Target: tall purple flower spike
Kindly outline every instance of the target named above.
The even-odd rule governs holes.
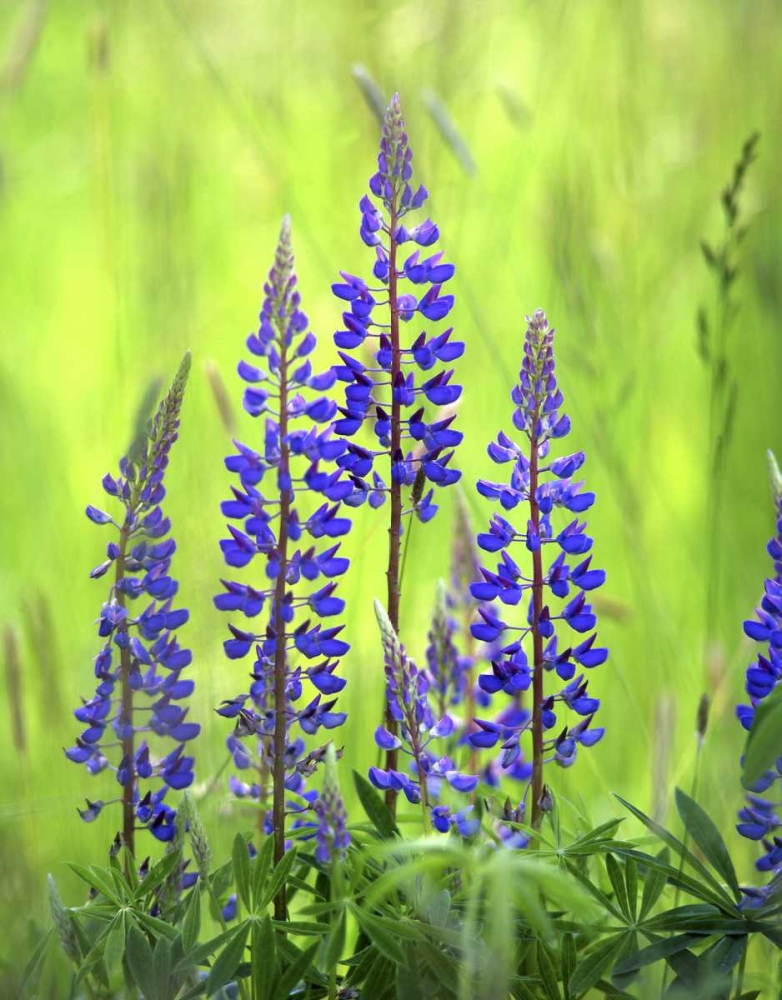
[[[752,728],[756,707],[766,699],[782,680],[782,478],[773,454],[769,451],[768,455],[776,519],[776,532],[766,548],[773,562],[773,573],[765,581],[763,597],[755,618],[744,622],[744,633],[760,645],[761,651],[747,669],[745,689],[749,697],[749,704],[738,705],[736,712],[743,728],[748,731]],[[763,853],[756,863],[756,869],[770,880],[762,887],[744,887],[744,905],[752,907],[761,906],[778,893],[782,879],[782,837],[779,833],[782,822],[778,809],[782,779],[782,757],[777,760],[774,768],[766,772],[753,786],[739,815],[738,833],[762,845]]]
[[[338,660],[350,647],[341,637],[342,626],[330,624],[344,610],[344,601],[336,595],[336,579],[346,572],[350,561],[339,553],[341,538],[351,529],[340,503],[354,488],[334,462],[345,456],[346,443],[330,434],[336,405],[322,394],[336,382],[333,370],[315,375],[310,359],[317,342],[301,309],[291,243],[290,223],[286,216],[264,293],[259,329],[246,340],[254,362],[241,361],[237,371],[246,384],[243,407],[253,418],[265,418],[262,439],[257,448],[235,441],[235,452],[226,459],[226,467],[240,479],[221,511],[229,519],[228,536],[220,542],[227,566],[241,570],[260,556],[265,574],[248,582],[226,579],[215,603],[220,610],[243,615],[247,623],[229,625],[231,636],[224,644],[229,659],[243,658],[254,649],[256,656],[249,690],[224,703],[218,713],[237,722],[229,743],[235,761],[257,769],[258,783],[234,782],[234,790],[243,793],[246,785],[263,801],[263,787],[270,777],[273,791],[272,823],[277,861],[285,851],[286,793],[302,793],[303,781],[320,759],[321,750],[306,752],[304,742],[295,729],[309,737],[342,724],[346,716],[335,709],[336,697],[346,683],[337,674]],[[253,762],[238,741],[252,734],[260,739],[260,755]],[[274,901],[277,920],[285,917],[285,890]],[[323,502],[314,508],[301,500],[319,494]],[[315,690],[299,708],[306,683]],[[263,627],[252,624],[263,613]]]
[[[95,660],[96,692],[73,713],[85,728],[65,755],[73,762],[85,765],[93,776],[110,770],[121,787],[123,842],[133,856],[137,826],[148,829],[158,840],[167,841],[174,837],[176,812],[165,800],[169,789],[181,790],[192,784],[194,759],[187,751],[187,744],[199,734],[200,726],[190,721],[184,702],[193,692],[194,684],[180,675],[193,659],[190,650],[180,646],[175,631],[188,620],[188,611],[173,604],[179,586],[170,573],[176,542],[169,535],[171,524],[160,508],[165,495],[163,482],[171,449],[178,436],[180,411],[190,366],[190,353],[184,357],[173,383],[146,432],[121,461],[117,478],[107,473],[103,480],[104,491],[122,507],[120,519],[91,505],[85,510],[90,520],[99,525],[113,525],[119,536],[107,545],[106,560],[92,570],[91,577],[100,578],[112,571],[113,580],[98,620],[98,633],[103,643]],[[100,799],[88,802],[80,814],[84,821],[93,821],[107,803]],[[167,739],[174,742],[174,749],[163,751]],[[110,761],[118,747],[116,764]]]
[[[350,442],[336,462],[349,473],[352,489],[344,502],[355,507],[367,501],[378,508],[390,497],[387,610],[393,629],[399,631],[401,544],[404,516],[415,514],[422,523],[436,514],[435,487],[450,486],[461,476],[452,466],[453,452],[463,435],[452,427],[455,415],[451,409],[462,393],[450,364],[462,355],[465,345],[452,337],[453,329],[433,330],[451,311],[455,298],[445,290],[455,270],[434,247],[440,235],[437,227],[429,218],[414,224],[410,216],[424,205],[428,195],[424,186],[412,187],[412,156],[398,99],[395,95],[384,117],[377,171],[369,180],[370,193],[360,200],[362,242],[375,252],[373,275],[370,280],[344,272],[332,289],[345,306],[343,326],[334,337],[341,361],[334,371],[345,386],[345,399],[334,429]],[[385,761],[392,770],[396,765],[396,750],[390,750]],[[391,789],[385,798],[390,808],[395,808],[395,792]],[[394,734],[396,721],[389,715],[385,724]],[[366,425],[370,433],[357,441],[356,436]],[[412,327],[409,336],[403,337],[402,327]]]
[[[488,448],[489,457],[498,464],[512,463],[509,483],[479,481],[478,492],[508,513],[523,503],[527,512],[519,528],[499,513],[494,515],[487,531],[476,536],[478,545],[484,552],[500,554],[496,568],[481,568],[481,578],[470,589],[477,602],[494,602],[494,610],[481,608],[471,633],[481,641],[500,644],[500,652],[478,682],[490,695],[503,692],[512,699],[511,710],[499,721],[476,720],[479,729],[469,737],[476,748],[501,746],[503,768],[519,767],[522,735],[530,732],[532,747],[532,774],[523,799],[532,786],[532,826],[538,826],[544,807],[543,764],[552,760],[565,767],[572,765],[578,746],[591,746],[602,738],[604,730],[591,725],[600,702],[589,693],[586,673],[606,660],[608,653],[596,643],[596,617],[586,595],[604,583],[606,573],[592,566],[592,541],[580,516],[594,503],[594,494],[585,491],[583,482],[573,479],[586,459],[582,452],[551,459],[551,444],[565,437],[571,428],[569,418],[560,412],[563,400],[555,378],[554,333],[541,309],[528,322],[518,386],[513,389],[513,425],[527,439],[525,449],[502,432]],[[509,620],[497,607],[513,608],[526,601],[525,621]],[[549,672],[565,684],[554,692],[545,692],[544,677]],[[563,724],[558,717],[566,709],[578,716],[576,724]],[[520,547],[529,565],[519,565],[509,552]],[[555,516],[562,511],[572,518],[563,526],[556,525]],[[544,568],[543,552],[552,550],[556,553]],[[525,693],[531,689],[531,713],[524,703]],[[556,612],[550,599],[566,601]]]

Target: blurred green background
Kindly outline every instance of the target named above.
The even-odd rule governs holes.
[[[190,609],[197,695],[191,713],[204,725],[196,759],[202,786],[223,764],[226,726],[211,709],[240,690],[245,668],[222,658],[225,621],[210,602],[221,570],[219,501],[227,494],[226,435],[206,372],[210,365],[223,377],[245,441],[259,429],[239,412],[240,384],[233,370],[255,318],[282,214],[291,212],[304,302],[327,362],[340,310],[328,287],[339,269],[365,270],[370,256],[357,237],[357,203],[373,169],[378,129],[365,82],[402,95],[419,179],[428,185],[446,253],[457,263],[455,325],[468,347],[458,372],[466,388],[459,419],[466,436],[459,458],[467,487],[490,469],[484,445],[510,418],[509,392],[518,366],[526,313],[542,305],[557,328],[560,381],[598,503],[591,518],[597,557],[610,573],[601,608],[601,636],[611,646],[611,661],[592,676],[608,736],[570,771],[554,774],[555,792],[585,801],[595,820],[619,813],[611,790],[660,815],[673,784],[692,781],[695,706],[704,691],[714,700],[699,792],[735,848],[742,878],[752,878],[752,850],[734,834],[742,736],[733,714],[749,652],[741,631],[769,569],[764,547],[773,525],[763,451],[782,447],[781,233],[782,8],[776,1],[650,0],[411,2],[268,0],[147,0],[141,4],[2,0],[0,9],[0,452],[0,623],[18,640],[19,692],[0,676],[0,954],[14,967],[27,946],[26,918],[45,916],[45,872],[54,871],[71,903],[82,897],[63,860],[101,861],[118,819],[110,809],[89,828],[78,820],[76,804],[100,785],[61,756],[78,729],[70,709],[92,689],[97,615],[106,587],[87,578],[107,539],[82,515],[86,502],[103,503],[99,480],[127,446],[136,409],[152,379],[170,379],[185,348],[193,348],[194,367],[168,483],[183,601]],[[715,304],[715,284],[704,265],[698,240],[723,238],[719,195],[746,136],[763,133],[742,201],[749,232],[743,243],[727,363],[737,391],[732,441],[727,451],[716,576],[706,528],[710,492],[709,373],[697,352],[696,311]],[[383,690],[371,598],[384,593],[385,532],[371,511],[361,511],[347,544],[355,565],[343,588],[349,604],[347,766],[367,767]],[[411,651],[421,654],[437,577],[446,573],[453,523],[453,496],[436,520],[411,538],[402,628]],[[241,819],[221,788],[202,804],[220,855]]]

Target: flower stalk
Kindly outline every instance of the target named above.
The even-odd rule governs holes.
[[[351,439],[369,421],[379,446],[373,449],[351,441],[339,464],[347,470],[354,489],[345,502],[354,507],[366,501],[378,508],[390,497],[389,540],[387,567],[387,614],[395,632],[400,626],[404,517],[413,514],[424,523],[435,515],[434,486],[449,486],[460,478],[459,472],[448,467],[462,435],[451,428],[454,416],[427,415],[427,404],[437,408],[453,404],[461,395],[461,387],[452,383],[453,370],[441,370],[416,385],[416,369],[427,373],[438,361],[447,363],[463,354],[464,344],[451,339],[451,329],[432,336],[421,330],[409,343],[401,336],[401,325],[423,318],[434,323],[446,317],[453,305],[453,295],[441,294],[443,284],[453,277],[454,266],[443,262],[441,251],[421,259],[421,249],[433,246],[440,234],[431,219],[410,227],[406,217],[423,205],[429,195],[424,187],[412,188],[412,156],[398,97],[393,98],[383,119],[378,168],[368,184],[372,195],[361,198],[361,240],[375,251],[374,284],[342,271],[342,280],[331,287],[337,297],[350,305],[343,315],[344,326],[334,337],[343,364],[334,367],[338,378],[346,383],[345,402],[335,426],[336,433]],[[347,353],[367,343],[373,346],[374,363]],[[387,770],[395,771],[399,760],[396,746],[386,749]],[[396,807],[396,788],[387,788],[385,800],[393,815]],[[398,733],[398,721],[386,713],[386,727],[393,736]],[[416,248],[403,260],[403,244],[412,242]],[[387,467],[386,479],[376,469],[378,458]],[[388,307],[381,322],[373,310]],[[418,286],[429,286],[422,296]]]

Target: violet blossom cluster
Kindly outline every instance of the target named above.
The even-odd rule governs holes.
[[[232,570],[263,566],[249,578],[222,580],[223,590],[215,599],[216,608],[244,618],[240,624],[231,623],[224,647],[228,658],[241,659],[255,651],[249,687],[216,710],[237,724],[227,743],[238,769],[255,771],[255,781],[231,778],[234,793],[257,800],[263,810],[276,757],[281,757],[286,791],[303,797],[305,778],[313,772],[322,757],[322,748],[307,752],[304,738],[341,725],[346,715],[336,709],[336,697],[346,683],[336,672],[340,658],[350,647],[340,636],[343,626],[330,623],[344,610],[344,601],[336,595],[337,579],[348,570],[349,560],[340,554],[340,540],[351,527],[340,506],[353,487],[334,462],[345,454],[345,443],[330,432],[337,406],[322,393],[334,384],[335,372],[314,373],[311,358],[317,341],[300,306],[291,244],[290,225],[286,217],[266,285],[258,330],[245,341],[253,360],[239,362],[238,373],[247,384],[242,404],[249,415],[263,421],[259,444],[252,446],[237,441],[224,464],[240,480],[220,509],[228,520],[228,536],[220,542],[226,564]],[[283,732],[277,732],[277,695],[284,696]],[[258,755],[254,758],[241,741],[248,736],[258,737]],[[314,495],[323,499],[314,510],[304,502]],[[299,809],[309,808],[311,795],[300,803]]]
[[[761,646],[757,658],[747,667],[745,687],[750,703],[737,706],[737,716],[744,729],[748,731],[752,728],[757,708],[774,690],[782,679],[782,480],[773,455],[769,454],[776,520],[775,534],[768,543],[767,550],[773,564],[773,573],[765,580],[763,596],[755,618],[744,622],[744,633]],[[739,815],[738,832],[747,839],[757,842],[763,847],[763,853],[756,863],[757,870],[768,877],[768,883],[760,888],[744,887],[745,905],[760,906],[778,891],[782,876],[782,818],[779,813],[779,794],[782,787],[782,756],[753,786]]]
[[[423,186],[412,187],[412,157],[398,99],[395,95],[384,117],[377,171],[369,181],[370,193],[361,199],[361,239],[376,255],[370,280],[341,271],[341,281],[332,286],[335,295],[347,304],[342,327],[333,337],[342,363],[335,366],[336,375],[345,385],[345,400],[335,424],[335,432],[351,440],[337,463],[348,471],[354,490],[345,502],[355,506],[367,500],[373,508],[383,504],[389,489],[387,473],[378,471],[378,458],[387,457],[391,484],[413,487],[410,506],[404,513],[415,513],[423,522],[435,515],[434,486],[449,486],[459,480],[460,472],[451,466],[454,450],[464,436],[452,426],[455,414],[442,411],[456,403],[462,390],[454,381],[454,369],[445,367],[463,354],[464,344],[452,337],[452,327],[437,333],[418,328],[421,319],[435,325],[449,315],[455,299],[443,289],[454,274],[454,266],[443,260],[443,252],[432,250],[440,233],[430,218],[413,225],[408,216],[423,206],[429,194]],[[352,440],[365,423],[371,427],[376,442],[372,447]],[[399,324],[415,328],[403,342]]]
[[[192,784],[194,759],[186,747],[199,733],[201,726],[189,720],[185,700],[193,693],[194,683],[181,675],[192,659],[191,651],[178,643],[177,630],[188,621],[188,611],[174,604],[179,585],[170,573],[177,542],[170,535],[171,523],[160,507],[165,497],[164,479],[171,449],[178,437],[180,409],[190,367],[190,353],[186,355],[171,387],[142,438],[120,462],[118,476],[107,474],[102,481],[105,493],[120,506],[120,518],[89,504],[85,513],[94,524],[114,527],[118,535],[106,547],[106,559],[90,572],[94,579],[111,574],[110,588],[97,623],[101,647],[95,659],[96,691],[73,713],[84,727],[74,745],[64,752],[69,760],[84,765],[92,775],[111,771],[122,789],[124,842],[132,851],[134,829],[144,827],[162,842],[174,838],[176,810],[165,801],[169,789],[181,790]],[[84,821],[94,821],[107,802],[91,799],[80,813]],[[173,749],[162,751],[165,740],[174,742]]]
[[[376,729],[375,738],[378,747],[385,751],[396,749],[409,759],[410,771],[375,767],[369,769],[370,782],[379,789],[401,791],[412,805],[421,803],[435,829],[444,833],[454,829],[466,837],[478,831],[479,823],[470,817],[472,805],[454,812],[448,802],[440,801],[446,786],[461,794],[474,792],[479,782],[476,776],[463,773],[457,769],[451,757],[439,754],[435,748],[438,742],[451,736],[455,728],[454,718],[446,712],[436,719],[430,707],[429,691],[430,683],[425,672],[419,671],[400,643],[383,607],[376,600],[375,605],[383,645],[387,703],[392,717],[398,725],[398,735],[381,725]]]
[[[490,669],[478,679],[482,689],[493,696],[502,692],[511,699],[509,715],[498,720],[476,719],[478,729],[469,738],[476,748],[502,747],[502,768],[517,767],[522,756],[521,739],[530,732],[536,766],[552,760],[565,767],[572,765],[579,746],[591,746],[603,736],[603,729],[592,725],[600,701],[589,693],[587,672],[606,661],[608,651],[597,644],[596,617],[586,595],[603,584],[606,573],[592,566],[592,542],[582,516],[596,499],[576,477],[585,459],[583,451],[555,458],[551,454],[552,444],[564,438],[570,430],[569,418],[560,412],[563,398],[556,381],[553,345],[554,332],[540,309],[528,320],[519,382],[512,392],[514,426],[526,440],[523,447],[502,432],[487,450],[494,463],[512,465],[508,482],[479,481],[478,493],[502,508],[476,540],[480,549],[499,556],[498,564],[481,568],[481,578],[470,589],[477,602],[492,602],[492,610],[482,606],[472,632],[475,639],[500,645]],[[521,506],[525,511],[518,526],[503,516]],[[560,682],[554,691],[544,691],[544,674]],[[508,615],[506,610],[522,605],[524,620]],[[554,516],[564,512],[569,519],[560,528]],[[526,556],[522,564],[512,553],[518,549]],[[575,714],[577,722],[565,722],[564,713]],[[539,797],[543,788],[538,770],[536,792]],[[543,554],[549,551],[552,556],[544,566]]]

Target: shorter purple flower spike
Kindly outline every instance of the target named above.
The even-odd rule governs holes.
[[[326,775],[322,792],[316,800],[313,807],[316,818],[316,828],[315,833],[316,847],[315,856],[318,862],[325,865],[335,862],[339,863],[343,861],[351,840],[350,834],[347,828],[347,815],[337,779],[337,753],[330,742],[326,754]]]
[[[91,504],[86,508],[87,517],[98,526],[113,525],[119,535],[106,546],[106,558],[89,575],[99,579],[112,570],[112,582],[98,618],[98,634],[102,642],[93,666],[97,682],[96,693],[73,713],[83,729],[65,755],[72,762],[85,765],[90,775],[112,772],[122,791],[124,843],[134,853],[136,827],[143,827],[159,840],[168,841],[174,836],[176,811],[165,801],[169,790],[181,791],[193,782],[194,759],[187,747],[200,731],[199,725],[190,721],[184,702],[193,693],[194,683],[181,675],[192,659],[191,651],[179,645],[177,630],[188,621],[188,611],[173,604],[179,587],[170,570],[177,543],[169,535],[171,524],[160,508],[166,492],[163,483],[171,449],[178,436],[180,411],[190,366],[189,352],[150,425],[119,464],[119,476],[108,474],[103,479],[104,492],[121,506],[122,516],[116,519]],[[78,813],[88,823],[96,819],[105,805],[102,801],[89,802]],[[158,788],[143,789],[142,782],[158,782]],[[164,750],[166,740],[174,741],[174,749]],[[144,604],[143,611],[133,608],[138,601]]]
[[[375,609],[383,642],[386,682],[386,695],[390,714],[398,725],[398,736],[381,725],[376,729],[375,742],[382,751],[399,750],[410,758],[411,768],[409,773],[395,769],[372,767],[369,771],[370,782],[380,790],[402,792],[411,804],[421,804],[432,826],[441,832],[452,829],[474,832],[478,828],[469,821],[469,808],[453,814],[448,803],[439,801],[449,787],[456,794],[469,794],[476,789],[478,781],[476,776],[459,772],[449,756],[436,756],[434,745],[438,740],[450,737],[456,728],[453,718],[446,713],[436,720],[429,705],[429,682],[425,673],[419,672],[400,643],[382,606],[376,600]]]
[[[584,463],[584,452],[551,458],[552,444],[568,435],[571,420],[561,411],[563,398],[555,377],[554,333],[541,309],[528,319],[519,382],[512,392],[514,426],[528,441],[524,449],[502,431],[487,450],[492,462],[512,465],[508,483],[482,480],[477,484],[479,494],[509,512],[522,505],[526,512],[514,523],[500,513],[493,516],[486,531],[477,535],[477,546],[498,559],[492,566],[482,566],[470,589],[474,599],[482,604],[472,630],[473,637],[496,646],[490,669],[478,679],[481,689],[491,696],[503,692],[515,702],[510,714],[496,723],[477,719],[478,729],[468,738],[475,748],[500,747],[502,768],[517,770],[522,760],[521,739],[529,732],[532,749],[532,826],[538,825],[542,812],[542,765],[553,761],[566,768],[573,764],[578,748],[591,746],[602,738],[604,730],[591,724],[600,702],[589,692],[589,681],[579,668],[591,669],[607,660],[607,650],[596,645],[596,617],[586,595],[603,585],[605,573],[592,565],[592,541],[580,516],[595,500],[574,477]],[[544,692],[544,676],[549,673],[566,683],[555,693]],[[577,716],[573,724],[559,722],[563,709]],[[522,697],[531,697],[531,712],[521,709]],[[555,525],[556,514],[564,514],[565,526]],[[506,609],[523,608],[521,615],[507,614]],[[553,552],[546,567],[543,554]],[[560,643],[562,630],[567,630],[567,640]],[[557,610],[554,600],[567,602]]]
[[[460,654],[455,641],[459,625],[449,610],[449,596],[444,583],[440,580],[437,590],[437,599],[428,638],[426,653],[427,670],[426,676],[438,714],[442,716],[450,709],[459,705],[464,701],[472,662],[470,658]]]

